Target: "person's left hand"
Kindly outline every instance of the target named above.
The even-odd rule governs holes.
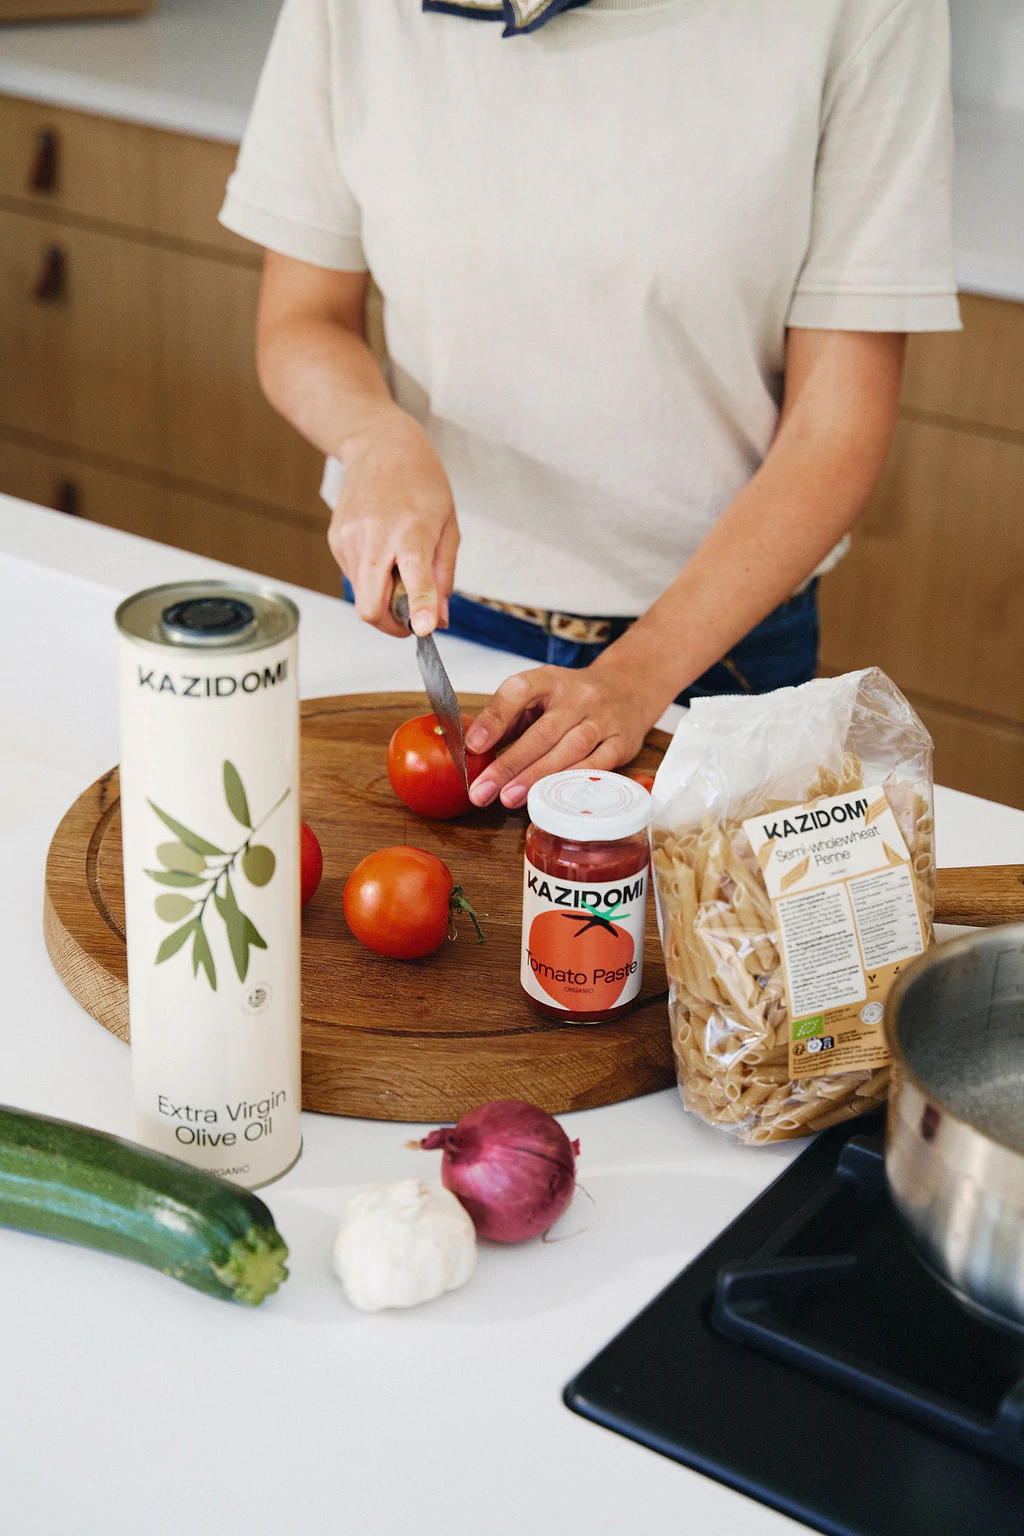
[[[573,767],[616,768],[636,757],[650,728],[662,713],[664,706],[648,696],[634,675],[628,676],[606,653],[583,671],[545,665],[508,677],[475,720],[465,736],[468,749],[477,752],[515,737],[501,754],[470,786],[470,800],[483,807],[499,796],[503,804],[511,809],[525,804],[529,788],[540,778]]]

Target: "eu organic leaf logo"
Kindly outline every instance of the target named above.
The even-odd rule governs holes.
[[[144,870],[159,885],[174,888],[154,898],[155,913],[166,923],[181,923],[158,947],[155,964],[163,963],[191,942],[193,975],[202,968],[212,990],[217,990],[216,969],[204,922],[210,904],[224,923],[230,951],[239,979],[244,982],[248,973],[250,948],[267,949],[267,944],[248,916],[240,909],[230,875],[239,869],[248,883],[259,888],[268,885],[276,869],[276,857],[269,847],[254,841],[255,836],[288,796],[288,789],[254,826],[245,789],[235,764],[225,760],[223,767],[223,785],[228,810],[248,834],[234,851],[225,850],[198,835],[149,801],[151,808],[176,839],[161,843],[155,851],[160,868]]]

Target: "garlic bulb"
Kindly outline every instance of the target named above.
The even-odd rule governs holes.
[[[473,1222],[457,1198],[444,1188],[432,1188],[420,1180],[412,1178],[372,1187],[353,1197],[345,1208],[334,1246],[333,1264],[351,1304],[365,1311],[417,1305],[465,1284],[476,1265],[476,1240]]]

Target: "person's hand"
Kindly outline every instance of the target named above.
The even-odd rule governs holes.
[[[487,805],[498,796],[509,809],[524,805],[530,786],[544,776],[573,767],[615,769],[635,757],[666,704],[638,685],[636,670],[623,668],[608,651],[583,671],[547,665],[516,674],[504,682],[467,731],[467,747],[476,753],[515,737],[497,759],[474,780],[469,798],[477,805]]]
[[[360,618],[389,635],[408,634],[391,616],[392,576],[396,565],[408,592],[411,628],[420,636],[447,625],[459,534],[449,480],[422,426],[400,408],[389,403],[345,443],[341,456],[345,471],[344,485],[329,526],[328,541],[332,554],[354,589],[356,611]]]

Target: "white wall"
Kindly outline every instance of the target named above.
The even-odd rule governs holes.
[[[956,97],[965,104],[996,107],[1006,110],[1024,112],[1024,0],[950,0],[953,35],[953,84]]]

